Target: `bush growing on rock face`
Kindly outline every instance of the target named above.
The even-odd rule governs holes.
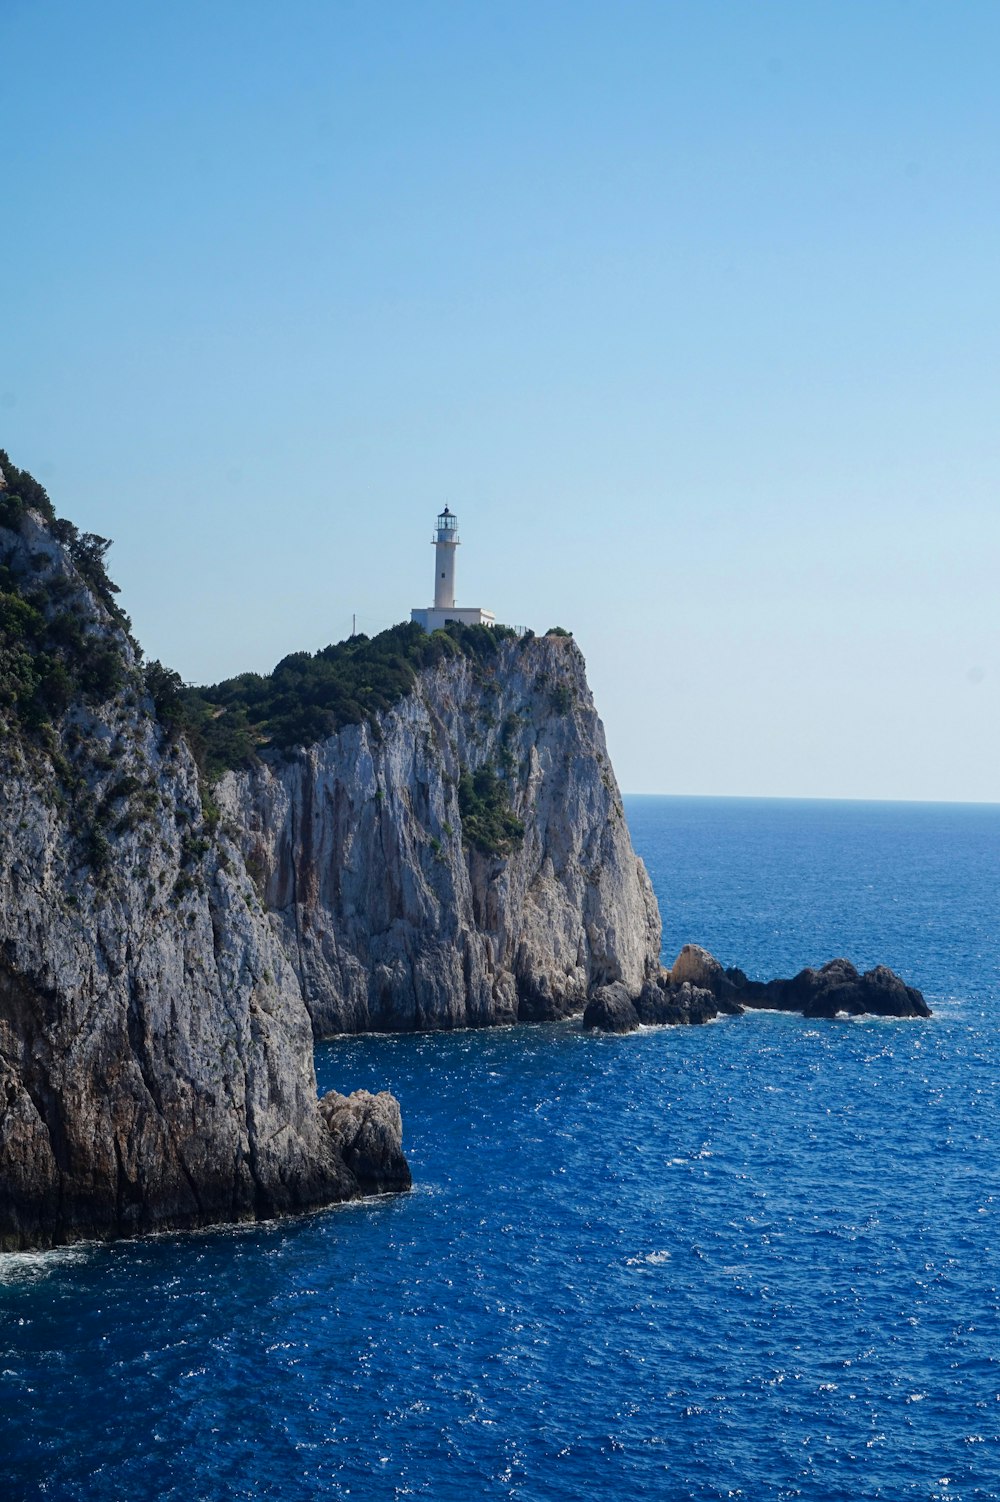
[[[104,703],[122,688],[125,675],[124,665],[120,652],[111,646],[101,646],[85,652],[83,665],[79,675],[79,681],[85,698],[97,703]]]
[[[144,673],[145,688],[153,701],[157,717],[164,724],[175,724],[181,719],[182,711],[183,681],[178,673],[166,667],[158,660],[154,659],[147,664]]]
[[[95,705],[105,702],[121,689],[128,669],[119,641],[88,634],[73,607],[80,585],[47,555],[26,550],[15,536],[0,540],[0,709],[6,709],[8,729],[19,729],[35,739],[50,722],[57,722],[76,700]],[[54,538],[64,546],[82,579],[119,627],[128,632],[130,622],[113,597],[119,592],[107,575],[104,559],[111,542],[93,533],[81,533],[72,523],[57,517],[43,486],[12,464],[5,450],[0,450],[0,461],[7,487],[0,492],[0,529],[19,534],[29,511],[42,518]]]
[[[506,786],[493,767],[486,765],[474,773],[463,771],[458,784],[458,797],[464,841],[487,855],[508,855],[523,840],[524,826],[514,815]]]
[[[46,521],[52,523],[56,521],[55,511],[45,488],[26,471],[20,470],[13,464],[5,450],[0,449],[0,465],[6,481],[6,492],[0,492],[0,526],[16,527],[26,509],[34,510],[43,516]]]
[[[112,582],[106,571],[105,557],[111,545],[111,540],[94,533],[80,533],[74,524],[64,519],[56,519],[51,526],[52,533],[67,549],[80,574],[105,606],[114,619],[128,629],[129,622],[114,597],[120,593],[119,587]]]

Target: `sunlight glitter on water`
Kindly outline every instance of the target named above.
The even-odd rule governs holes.
[[[875,836],[862,811],[819,814],[811,844],[800,822],[792,850],[766,809],[667,804],[630,813],[673,931],[714,940],[720,958],[766,974],[846,951],[861,965],[883,958],[926,989],[938,1013],[931,1023],[810,1023],[775,1012],[723,1020],[714,1028],[650,1029],[623,1039],[585,1037],[572,1023],[440,1036],[340,1039],[317,1050],[321,1086],[393,1087],[400,1096],[416,1192],[283,1223],[0,1259],[1,1437],[9,1495],[25,1499],[229,1502],[228,1498],[433,1498],[435,1502],[601,1498],[900,1499],[1000,1497],[1000,1312],[995,1187],[1000,1090],[994,855],[998,822],[880,815]],[[888,868],[901,842],[922,852],[911,906],[882,902],[864,862]],[[912,941],[932,907],[953,931],[976,931],[979,969],[970,974],[962,943]],[[751,845],[756,884],[725,854]]]

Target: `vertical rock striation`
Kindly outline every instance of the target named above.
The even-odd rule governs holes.
[[[474,1026],[557,1017],[583,1008],[593,988],[619,982],[635,995],[659,969],[660,919],[647,874],[632,849],[620,797],[578,647],[568,636],[505,642],[485,663],[461,656],[420,674],[415,690],[372,724],[349,726],[320,744],[224,777],[215,791],[301,985],[318,1037],[342,1032]],[[504,850],[490,850],[463,809],[463,790],[482,772],[492,775],[524,832]]]
[[[192,756],[156,721],[129,638],[87,587],[42,519],[27,512],[17,528],[0,528],[7,653],[20,619],[75,622],[83,635],[83,660],[110,653],[116,689],[75,699],[50,721],[26,730],[9,707],[0,749],[0,1249],[268,1216],[348,1198],[371,1189],[408,1187],[409,1176],[400,1146],[398,1114],[379,1106],[378,1164],[372,1144],[348,1166],[341,1145],[349,1139],[344,1114],[365,1117],[363,1100],[317,1102],[310,1024],[295,971],[264,912],[236,841],[205,810]]]
[[[250,770],[227,773],[209,793],[175,719],[159,719],[144,671],[99,559],[106,543],[0,495],[0,1249],[264,1217],[409,1186],[398,1105],[387,1093],[316,1096],[312,1036],[365,1029],[443,1028],[558,1017],[583,1008],[592,992],[614,986],[637,998],[659,975],[660,920],[646,872],[634,854],[580,653],[568,636],[504,641],[486,658],[457,654],[424,671],[394,706],[303,750],[266,753]]]

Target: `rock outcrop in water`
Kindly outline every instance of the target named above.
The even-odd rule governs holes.
[[[704,1023],[722,1014],[738,1015],[749,1009],[790,1011],[811,1018],[870,1015],[901,1018],[926,1018],[932,1015],[920,991],[907,985],[889,968],[881,965],[861,975],[849,961],[838,957],[817,969],[806,968],[793,978],[751,982],[739,968],[724,968],[716,958],[698,945],[684,945],[672,968],[647,984],[635,1002],[626,994],[622,997],[598,993],[585,1012],[584,1027],[619,1033],[632,1031],[642,1024]]]
[[[839,958],[826,963],[818,970],[807,968],[791,979],[778,979],[762,983],[747,980],[739,971],[729,971],[726,976],[736,985],[736,998],[744,1008],[784,1010],[799,1013],[808,1018],[830,1018],[840,1015],[854,1016],[867,1015],[902,1018],[931,1016],[930,1010],[919,990],[909,986],[889,968],[881,965],[861,974],[847,959]]]
[[[739,968],[724,969],[720,962],[699,946],[685,945],[669,973],[672,986],[686,981],[706,989],[725,1010],[770,1009],[799,1013],[810,1018],[869,1015],[902,1018],[930,1017],[931,1013],[920,991],[907,985],[892,970],[880,965],[862,974],[847,960],[839,957],[826,963],[820,969],[806,968],[790,979],[776,979],[766,982],[750,981]]]
[[[594,990],[619,983],[633,997],[659,972],[660,919],[648,875],[633,852],[619,793],[579,651],[571,637],[551,636],[503,643],[485,662],[459,656],[420,675],[414,690],[372,724],[351,725],[315,746],[224,776],[215,794],[253,872],[287,958],[298,978],[318,1036],[357,1031],[472,1026],[554,1018],[581,1011]],[[463,823],[462,788],[481,773],[496,777],[523,832],[503,853],[479,847]]]

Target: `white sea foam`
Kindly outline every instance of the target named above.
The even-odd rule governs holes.
[[[52,1275],[64,1267],[84,1263],[96,1249],[97,1243],[82,1243],[78,1245],[45,1250],[0,1254],[0,1284],[11,1284],[36,1281]]]

